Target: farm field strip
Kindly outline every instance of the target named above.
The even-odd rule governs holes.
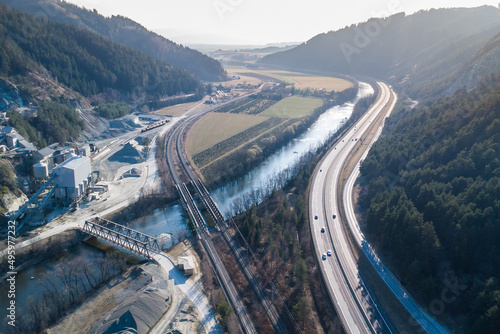
[[[153,112],[154,114],[163,116],[167,116],[178,117],[180,116],[194,107],[198,104],[200,104],[200,101],[196,101],[194,102],[190,102],[162,108]],[[206,105],[201,105],[198,110],[201,110],[207,107]]]
[[[273,134],[276,129],[282,128],[282,129],[289,125],[293,125],[294,121],[291,119],[282,119],[276,118],[282,122],[255,137],[245,142],[243,142],[239,145],[213,159],[199,169],[205,170],[209,167],[215,164],[221,160],[227,157],[241,149],[247,146],[255,144],[263,137],[269,134]]]
[[[210,112],[197,121],[189,131],[187,136],[186,147],[188,154],[194,156],[201,152],[245,131],[266,121],[270,118],[268,117],[257,115],[226,113]]]
[[[232,72],[242,75],[250,75],[253,73],[261,76],[273,78],[281,81],[287,84],[293,84],[296,88],[303,89],[309,88],[314,89],[320,89],[324,88],[328,91],[341,91],[354,86],[353,83],[344,79],[327,76],[318,76],[305,73],[276,70],[256,70],[240,67],[238,68],[231,69]]]
[[[216,112],[221,113],[243,113],[248,114],[257,115],[264,111],[271,106],[277,102],[276,100],[259,98],[248,98],[238,102],[234,104],[229,105],[216,110]]]
[[[318,98],[301,97],[295,96],[290,97],[286,98],[275,104],[260,114],[262,116],[274,117],[287,118],[300,118],[309,115],[317,108],[323,105],[323,100]]]
[[[275,118],[270,118],[265,121],[235,135],[193,156],[193,160],[200,169],[205,167],[211,164],[217,160],[233,152],[249,143],[266,134],[286,121],[285,119]]]

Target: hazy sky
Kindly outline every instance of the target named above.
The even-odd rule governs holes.
[[[500,0],[491,1],[479,0],[368,0],[357,1],[349,0],[336,0],[66,0],[90,9],[97,9],[99,13],[108,16],[119,14],[130,18],[176,42],[186,44],[261,44],[281,42],[299,42],[304,41],[320,33],[338,29],[351,24],[365,21],[372,16],[381,17],[403,11],[410,14],[422,9],[449,7],[474,7],[489,4],[497,7]]]

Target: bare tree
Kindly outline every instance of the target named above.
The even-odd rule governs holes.
[[[237,319],[234,313],[232,313],[228,316],[227,323],[227,330],[229,334],[236,334],[240,332],[240,331]]]
[[[26,305],[27,312],[26,310],[27,319],[30,319],[32,324],[31,325],[32,329],[36,332],[41,332],[41,330],[45,328],[46,324],[47,316],[46,318],[45,308],[43,304],[43,300],[39,299],[35,299],[33,296],[29,296]]]
[[[53,280],[49,275],[46,275],[41,283],[41,285],[45,288],[46,298],[50,300],[56,308],[58,313],[62,311],[64,308],[66,304],[64,300],[64,297],[56,284]]]
[[[87,281],[91,288],[95,288],[97,284],[97,280],[94,274],[94,272],[91,265],[89,261],[85,259],[83,259],[79,262],[80,266],[80,269],[84,276],[86,277]]]

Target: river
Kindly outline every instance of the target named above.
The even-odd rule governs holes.
[[[17,273],[16,278],[16,287],[15,296],[16,306],[18,310],[16,313],[20,316],[30,296],[35,298],[41,295],[45,289],[42,284],[43,278],[47,275],[52,278],[56,267],[59,261],[64,260],[70,261],[79,257],[82,257],[92,261],[97,259],[98,256],[104,256],[104,252],[99,249],[84,242],[81,242],[71,247],[67,250],[59,254],[55,257],[33,266],[31,266]],[[0,286],[0,308],[5,311],[8,306],[9,300],[8,298],[9,284],[4,284]],[[4,320],[2,318],[2,326]]]
[[[360,99],[373,94],[374,90],[370,85],[360,82],[359,92],[355,100],[351,103],[347,103],[341,106],[335,106],[329,109],[319,117],[317,121],[303,134],[267,158],[262,163],[247,174],[233,182],[225,186],[211,191],[212,196],[224,214],[231,212],[232,203],[239,198],[251,193],[256,189],[268,187],[277,174],[297,163],[300,158],[312,149],[323,145],[351,115],[355,104]]]

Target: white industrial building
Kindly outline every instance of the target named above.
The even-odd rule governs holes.
[[[91,161],[89,157],[76,156],[65,161],[53,169],[53,173],[56,177],[54,179],[55,193],[55,197],[67,201],[74,201],[79,199],[86,191],[91,179]]]
[[[127,121],[129,121],[135,124],[139,124],[140,120],[139,122],[139,117],[136,115],[131,115],[133,114],[125,116],[122,119],[122,120]]]
[[[183,257],[179,257],[178,260],[178,266],[177,266],[180,271],[183,271],[185,276],[189,276],[194,274],[194,268],[195,268],[192,260],[190,256],[185,256]]]

